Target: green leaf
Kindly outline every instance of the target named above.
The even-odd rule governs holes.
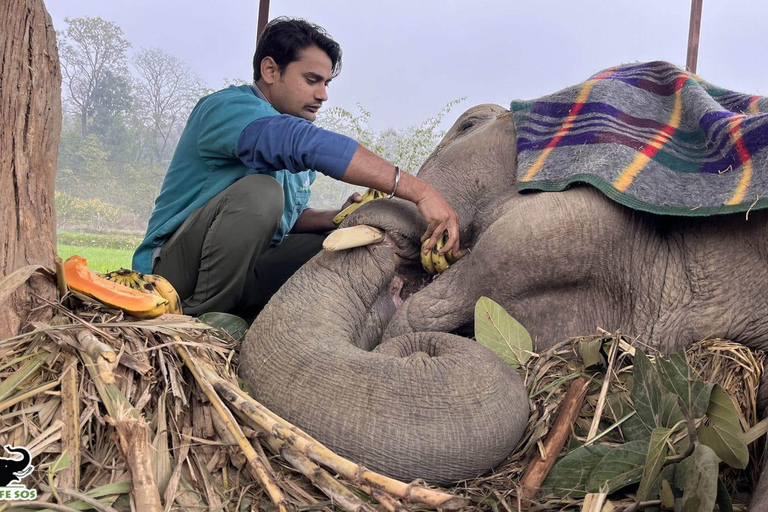
[[[637,416],[651,429],[661,426],[659,422],[659,415],[661,408],[661,396],[662,388],[658,374],[648,358],[641,350],[637,349],[634,359],[634,380],[631,393],[631,397],[637,412]]]
[[[609,494],[626,486],[640,481],[648,448],[648,441],[632,441],[612,448],[598,463],[590,474],[586,484],[586,491],[591,492],[598,492],[604,489]]]
[[[698,444],[691,456],[686,459],[690,461],[684,475],[680,475],[680,466],[676,474],[676,481],[682,481],[683,496],[681,502],[682,512],[695,512],[712,511],[716,502],[719,460],[713,450],[706,445]]]
[[[598,338],[594,338],[579,342],[579,348],[585,368],[588,368],[603,361],[600,352],[602,343],[602,339]]]
[[[198,320],[217,329],[224,331],[236,341],[242,341],[250,325],[243,319],[235,315],[219,312],[210,312],[199,315]]]
[[[647,441],[650,440],[652,429],[640,419],[638,415],[635,414],[624,422],[621,426],[621,431],[625,439],[629,441],[638,441],[643,440]]]
[[[653,430],[651,436],[641,482],[637,494],[637,501],[641,502],[656,498],[651,495],[651,489],[652,485],[661,472],[665,458],[667,454],[667,442],[673,430],[669,428],[659,427]]]
[[[709,426],[701,425],[697,430],[697,434],[701,443],[711,448],[719,458],[731,466],[738,469],[744,469],[749,461],[749,456],[746,444],[743,437],[743,433],[735,407],[730,397],[722,386],[716,384],[712,390],[709,406],[707,410],[707,416],[710,422]]]
[[[715,384],[711,383],[706,383],[697,380],[692,384],[691,391],[691,402],[689,409],[695,419],[703,418],[709,406],[712,390]]]
[[[57,490],[54,484],[54,478],[55,474],[62,470],[67,468],[70,464],[71,460],[70,455],[66,449],[49,467],[47,473],[47,480],[52,492],[58,499],[59,497]]]
[[[718,477],[717,486],[717,491],[716,502],[718,506],[720,512],[733,512],[733,507],[731,498],[729,493],[722,480]]]
[[[658,358],[656,367],[662,386],[669,392],[680,396],[683,400],[687,407],[690,407],[690,367],[686,358],[685,351],[680,351],[670,355],[668,359],[662,358]]]
[[[525,363],[529,358],[533,348],[531,336],[524,327],[511,316],[498,304],[487,297],[481,297],[477,302],[475,308],[475,336],[478,342],[491,350],[498,356],[512,366],[517,367]]]
[[[661,489],[659,494],[662,505],[666,508],[674,508],[675,498],[670,483],[665,479],[663,479],[661,485]]]
[[[558,496],[582,497],[586,495],[586,485],[593,470],[606,454],[610,452],[613,448],[603,445],[591,445],[578,448],[557,461],[543,482],[542,487]]]
[[[684,420],[684,417],[678,401],[678,396],[675,394],[666,392],[662,394],[661,403],[661,408],[659,416],[659,421],[661,426],[669,428]]]

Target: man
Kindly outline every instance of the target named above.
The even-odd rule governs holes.
[[[320,211],[306,207],[316,171],[348,183],[381,190],[413,202],[429,225],[423,239],[430,239],[425,248],[430,251],[445,230],[450,236],[441,253],[459,251],[458,215],[431,186],[385,161],[347,137],[315,127],[312,123],[327,96],[327,86],[341,69],[341,48],[320,27],[300,19],[279,18],[268,24],[258,43],[254,57],[254,84],[224,89],[201,99],[192,111],[180,139],[147,227],[147,235],[134,254],[133,268],[146,273],[153,272],[165,276],[178,291],[186,314],[197,315],[211,311],[232,312],[250,319],[303,263],[320,251],[324,233],[335,228],[332,219],[339,211]],[[346,203],[361,200],[358,193]]]

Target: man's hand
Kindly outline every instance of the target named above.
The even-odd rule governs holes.
[[[460,248],[458,215],[447,202],[432,186],[420,179],[406,172],[402,172],[396,188],[396,196],[414,203],[417,209],[429,226],[422,237],[423,248],[426,252],[433,249],[444,232],[448,232],[448,240],[439,253],[444,254],[451,252],[454,257],[458,258]],[[395,189],[396,173],[395,166],[382,159],[362,146],[358,147],[341,180],[347,183],[364,186],[389,193]]]
[[[458,215],[438,192],[422,181],[426,186],[425,196],[415,203],[422,217],[429,223],[427,229],[421,238],[422,243],[429,240],[422,248],[424,253],[431,251],[446,231],[448,235],[448,240],[438,254],[445,254],[451,252],[453,256],[458,258],[460,245],[459,226],[459,219]]]
[[[342,206],[339,211],[342,211],[349,206],[354,203],[358,203],[362,201],[362,195],[356,192],[349,196],[349,197],[346,201]]]

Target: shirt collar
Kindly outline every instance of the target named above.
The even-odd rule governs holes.
[[[255,95],[259,98],[271,104],[255,83],[252,83],[250,86]]]

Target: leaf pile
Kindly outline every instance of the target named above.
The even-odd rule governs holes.
[[[576,505],[593,495],[609,495],[614,503],[654,503],[682,510],[712,510],[717,502],[721,510],[732,510],[731,498],[748,495],[759,472],[760,450],[759,443],[747,444],[766,431],[760,426],[755,428],[757,391],[765,356],[726,340],[708,340],[694,344],[687,350],[664,356],[647,346],[640,350],[638,341],[605,332],[599,336],[572,338],[522,364],[533,408],[526,435],[515,454],[497,474],[472,483],[467,490],[479,500],[516,505],[521,499],[511,483],[519,480],[552,425],[569,382],[581,375],[593,379],[588,394],[572,432],[571,442],[547,476],[537,502],[531,505],[540,510],[558,509],[567,504]],[[530,351],[528,333],[520,334],[521,326],[489,298],[482,298],[476,309],[476,338],[508,361],[522,351]],[[501,329],[491,338],[491,326],[515,325],[513,329]],[[600,394],[606,381],[606,392]]]

